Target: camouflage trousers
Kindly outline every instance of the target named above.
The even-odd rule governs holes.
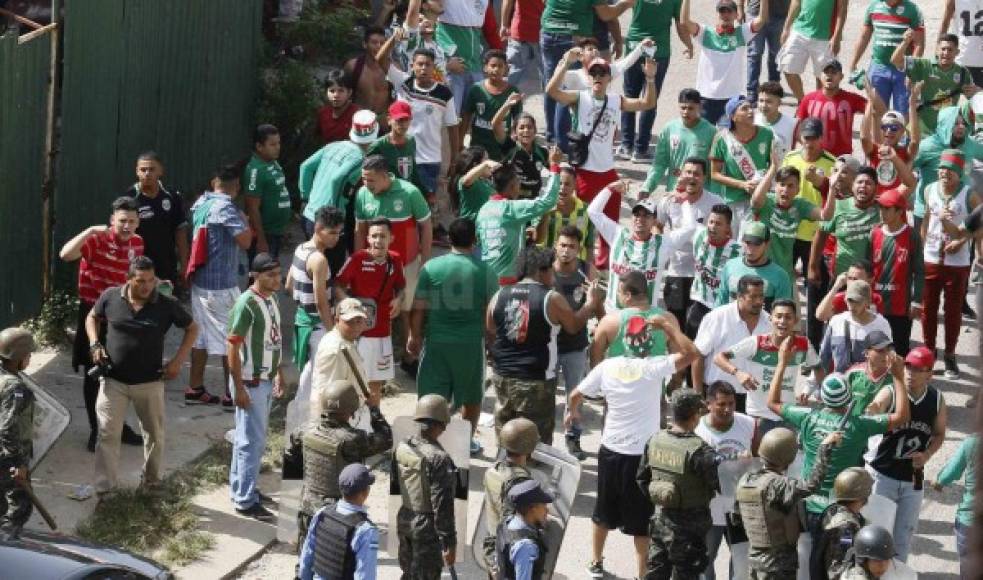
[[[0,530],[5,536],[16,537],[29,519],[33,510],[33,506],[25,490],[15,484],[12,479],[8,478],[0,483]]]
[[[492,375],[491,381],[495,391],[496,402],[494,415],[495,419],[496,439],[502,426],[510,420],[519,417],[527,418],[537,425],[540,435],[540,440],[547,445],[552,445],[555,416],[556,379],[540,380],[509,378]]]
[[[709,509],[687,510],[668,510],[656,507],[649,526],[650,542],[646,580],[698,580],[702,572],[706,569],[709,559],[706,538],[712,524]]]
[[[439,580],[443,565],[443,561],[440,543],[437,534],[433,514],[418,514],[402,506],[397,514],[398,560],[401,571],[401,580]]]
[[[760,580],[786,580],[791,577],[795,577],[798,569],[798,557],[797,544],[770,549],[762,548],[749,548],[749,564],[750,578]]]

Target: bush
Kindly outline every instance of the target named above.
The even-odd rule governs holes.
[[[56,290],[44,301],[40,313],[35,317],[25,322],[24,327],[31,331],[36,341],[39,345],[56,347],[70,343],[69,329],[75,329],[78,309],[78,299],[75,293],[63,290]]]

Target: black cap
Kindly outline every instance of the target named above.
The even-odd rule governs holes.
[[[874,349],[879,350],[893,346],[892,340],[883,332],[878,330],[874,330],[867,335],[864,341],[865,349]]]
[[[261,273],[273,270],[274,269],[280,267],[280,265],[278,261],[268,253],[259,253],[253,258],[250,271],[253,273]]]
[[[813,117],[808,117],[802,121],[800,128],[800,135],[804,137],[821,138],[823,134],[823,123],[819,118]]]
[[[843,68],[842,63],[836,58],[829,58],[823,62],[821,69],[823,71],[831,67],[837,70],[837,72],[842,72]]]
[[[339,487],[343,496],[350,496],[369,488],[375,481],[375,477],[364,464],[358,463],[348,465],[344,468],[339,476]]]
[[[526,480],[515,485],[508,490],[508,498],[516,508],[541,503],[546,504],[554,502],[553,496],[546,492],[536,480]]]

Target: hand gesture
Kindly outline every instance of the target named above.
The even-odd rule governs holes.
[[[108,361],[108,357],[106,353],[105,349],[102,345],[98,345],[90,350],[90,355],[92,362],[96,365],[100,365]]]
[[[485,159],[482,163],[481,175],[486,178],[490,177],[496,170],[500,168],[502,164],[500,162],[490,159]]]
[[[751,180],[744,182],[743,187],[744,191],[749,194],[753,194],[757,187],[759,180]]]
[[[921,103],[921,96],[925,85],[925,81],[919,81],[911,84],[910,89],[910,93],[909,97],[913,102],[917,103]]]
[[[777,139],[772,142],[770,159],[771,161],[771,165],[777,168],[782,166],[783,158],[783,154],[782,147],[779,141]]]
[[[650,316],[647,320],[648,324],[655,329],[660,330],[666,328],[666,326],[670,324],[668,317],[663,314],[658,314]]]
[[[607,187],[610,190],[614,193],[617,193],[623,195],[627,188],[626,183],[620,179],[610,183]]]
[[[747,372],[739,369],[734,376],[743,387],[747,390],[754,391],[758,389],[759,384],[757,380]]]
[[[640,44],[645,48],[654,47],[655,43],[653,39],[649,38],[645,38]]]
[[[905,364],[904,357],[902,357],[896,353],[891,353],[890,358],[890,367],[892,375],[896,377],[901,377],[903,382]]]
[[[582,56],[582,49],[578,47],[573,47],[567,51],[564,57],[568,64],[572,64],[579,60]]]
[[[805,180],[814,185],[822,181],[823,177],[820,173],[818,167],[811,165],[807,167],[804,178]]]
[[[843,437],[843,433],[840,431],[834,431],[827,434],[825,438],[823,439],[822,444],[826,445],[837,446],[841,444]]]
[[[882,160],[891,161],[897,156],[896,151],[893,146],[887,145],[881,145],[878,149],[878,154]]]
[[[463,60],[459,57],[452,57],[447,60],[446,69],[449,73],[458,74],[464,73],[467,69],[467,68]]]
[[[795,349],[795,341],[796,337],[794,331],[792,334],[786,337],[783,340],[779,348],[779,361],[787,365],[790,363],[794,355]]]
[[[108,225],[95,225],[88,228],[88,236],[91,236],[97,234],[108,232],[110,228]]]
[[[522,102],[524,98],[524,95],[520,93],[513,93],[509,95],[506,101],[506,105],[511,108]]]
[[[646,58],[643,67],[643,71],[647,80],[654,80],[656,76],[656,64],[655,60],[650,58]]]
[[[554,145],[549,152],[549,163],[552,165],[559,165],[563,160],[563,152],[559,147]]]
[[[846,272],[842,272],[844,273],[839,274],[836,279],[834,285],[834,289],[838,290],[843,290],[847,286],[848,280],[848,276]]]
[[[954,254],[960,251],[963,246],[963,240],[951,240],[944,245],[944,253],[949,254]]]
[[[624,45],[622,41],[614,41],[611,45],[611,59],[617,59],[621,57],[624,49]]]
[[[403,41],[406,37],[406,33],[404,27],[397,27],[393,32],[394,43],[397,44]]]
[[[588,302],[599,304],[603,302],[607,291],[601,286],[600,281],[595,279],[590,281],[586,284],[586,288],[588,297]]]
[[[801,392],[796,394],[796,401],[798,405],[803,406],[807,406],[808,404],[809,392]]]

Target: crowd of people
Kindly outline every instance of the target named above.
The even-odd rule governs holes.
[[[779,578],[807,568],[811,578],[876,578],[910,555],[925,485],[945,486],[967,472],[966,492],[955,523],[964,577],[973,497],[974,435],[933,480],[924,467],[946,439],[947,412],[942,385],[932,383],[937,360],[947,380],[963,376],[956,356],[963,316],[976,317],[967,300],[983,217],[983,38],[970,29],[970,0],[948,0],[940,33],[929,41],[919,5],[910,0],[872,0],[865,9],[841,0],[715,0],[715,13],[693,20],[690,0],[505,0],[497,15],[488,1],[410,0],[403,10],[386,3],[364,31],[364,53],[324,75],[325,107],[316,113],[323,146],[301,163],[295,196],[280,164],[281,132],[270,124],[258,125],[247,161],[218,167],[207,191],[191,202],[167,188],[162,156],[148,151],[136,159],[136,183],[112,204],[108,224],[89,227],[64,244],[59,256],[78,265],[79,312],[72,363],[82,370],[98,494],[116,491],[120,443],[144,446],[143,487],[160,484],[165,428],[164,385],[191,359],[185,403],[219,406],[236,414],[229,496],[239,514],[264,520],[275,517],[257,482],[273,398],[285,395],[288,357],[298,370],[303,425],[291,434],[284,470],[304,479],[298,527],[299,577],[374,579],[379,536],[364,507],[374,478],[364,461],[390,449],[402,499],[396,530],[403,578],[436,578],[457,559],[454,461],[438,441],[456,412],[471,425],[470,454],[483,452],[475,434],[486,389],[493,391],[498,460],[485,474],[487,532],[482,564],[494,578],[542,578],[549,546],[543,534],[554,492],[538,484],[530,471],[535,445],[553,445],[558,387],[563,386],[563,450],[583,462],[584,406],[604,405],[587,574],[604,578],[604,544],[612,529],[633,537],[639,578],[715,578],[714,561],[723,540],[729,544],[731,578]],[[23,330],[0,333],[0,463],[11,468],[3,526],[21,527],[31,511],[20,483],[29,478],[31,396],[15,373],[26,368],[34,342]],[[416,387],[416,435],[397,441],[379,404],[398,367]],[[674,32],[697,67],[696,86],[662,95]],[[873,493],[896,505],[892,529],[867,524],[861,510]],[[535,116],[519,87],[537,69],[542,83],[544,114]],[[847,18],[864,19],[848,70],[839,57]],[[650,166],[635,195],[617,170],[616,160]],[[223,382],[206,388],[204,370],[210,355],[222,360]],[[177,352],[165,360],[164,337],[173,325],[183,334]],[[657,105],[671,120],[652,138]],[[305,238],[291,249],[288,234],[296,222]],[[143,434],[124,423],[131,402]],[[297,303],[292,325],[283,322],[287,298]],[[817,88],[807,93],[802,77],[809,63]],[[800,533],[810,539],[809,557],[799,562]],[[793,117],[780,109],[790,97],[798,104]],[[854,117],[860,117],[859,148],[853,142]],[[618,18],[630,11],[630,25],[623,35]]]

